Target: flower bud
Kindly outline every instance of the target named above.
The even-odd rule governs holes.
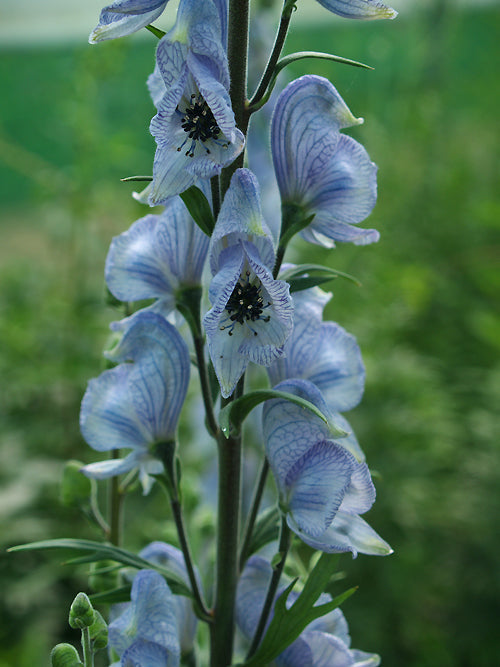
[[[69,625],[75,629],[81,629],[92,626],[94,620],[94,610],[88,596],[81,591],[75,598],[71,606],[69,616]]]
[[[83,664],[76,649],[72,645],[65,643],[55,645],[51,652],[51,663],[52,667],[83,667]]]
[[[93,644],[94,649],[98,650],[106,647],[108,643],[108,627],[106,622],[98,610],[94,610],[94,621],[89,630],[90,638]]]

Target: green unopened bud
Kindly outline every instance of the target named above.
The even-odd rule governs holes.
[[[89,630],[90,638],[93,644],[94,649],[98,650],[106,647],[108,642],[108,627],[106,622],[100,613],[96,610],[94,610],[94,621]]]
[[[92,481],[79,471],[85,464],[75,460],[71,460],[66,463],[63,472],[61,487],[61,491],[60,495],[62,504],[69,507],[80,507],[89,505],[92,491]]]
[[[92,626],[94,620],[94,610],[88,596],[81,591],[75,598],[71,606],[69,616],[69,625],[75,629],[81,629]]]
[[[51,652],[51,663],[52,667],[83,667],[83,664],[76,649],[72,645],[65,643],[55,645]]]

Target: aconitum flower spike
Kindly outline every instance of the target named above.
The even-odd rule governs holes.
[[[121,363],[90,381],[82,402],[80,417],[81,432],[88,444],[97,451],[107,451],[117,449],[132,449],[131,453],[123,459],[110,459],[84,466],[81,471],[90,478],[103,479],[138,468],[145,494],[151,489],[152,479],[149,475],[163,472],[163,465],[155,454],[155,447],[160,443],[174,443],[179,416],[187,391],[190,368],[189,352],[186,344],[176,329],[158,314],[143,312],[135,316],[112,355],[113,360]]]
[[[321,5],[330,11],[338,15],[346,18],[371,20],[372,19],[393,19],[397,16],[398,12],[388,6],[377,0],[317,0]]]
[[[168,201],[164,211],[158,215],[150,214],[138,220],[126,231],[113,239],[106,259],[105,276],[108,287],[112,294],[121,301],[134,301],[153,298],[158,299],[152,308],[166,315],[176,307],[176,300],[183,288],[201,285],[202,273],[208,249],[209,239],[194,222],[181,199],[177,196]]]
[[[337,608],[320,618],[313,620],[303,631],[300,636],[274,660],[277,667],[342,667],[377,667],[380,663],[379,656],[349,648],[351,641],[346,620],[341,610]],[[254,555],[247,562],[238,583],[236,605],[236,616],[238,625],[249,641],[255,633],[272,576],[272,565],[260,556]],[[283,592],[289,583],[288,578],[282,577],[275,599]],[[292,590],[288,595],[286,606],[290,607],[300,594]],[[328,594],[321,594],[316,604],[325,604],[333,598]]]
[[[153,570],[140,570],[135,577],[132,586],[130,604],[124,605],[124,611],[109,624],[109,644],[121,658],[117,666],[128,667],[178,667],[180,663],[180,650],[175,599],[163,577]]]
[[[185,190],[200,179],[208,179],[218,174],[239,155],[244,145],[244,136],[236,127],[229,94],[229,74],[227,56],[222,41],[221,22],[218,9],[211,0],[181,0],[175,26],[160,40],[157,50],[155,71],[150,79],[149,87],[158,112],[151,122],[150,130],[156,141],[157,147],[153,168],[153,179],[149,192],[149,204],[154,205],[164,203],[168,198]]]
[[[379,233],[375,230],[360,229],[354,226],[361,222],[371,213],[377,199],[376,167],[362,146],[352,138],[340,133],[340,129],[362,123],[363,119],[354,117],[337,91],[328,80],[318,76],[306,75],[290,83],[281,94],[277,102],[273,116],[271,132],[271,145],[274,165],[281,196],[284,224],[313,216],[311,221],[300,233],[307,241],[333,248],[336,242],[351,242],[359,246],[379,240]]]
[[[233,176],[214,229],[209,248],[210,265],[214,276],[208,292],[212,307],[204,318],[209,352],[220,384],[222,396],[229,397],[250,361],[267,366],[283,354],[283,346],[292,330],[293,308],[287,282],[273,279],[272,273],[275,257],[273,243],[270,232],[262,218],[258,186],[255,176],[248,169],[238,169]]]
[[[344,412],[352,409],[360,402],[364,388],[365,372],[360,350],[355,338],[335,322],[322,322],[323,308],[332,296],[318,288],[297,291],[293,293],[294,315],[294,330],[284,347],[284,355],[269,367],[268,372],[273,386],[286,379],[301,378],[313,382],[321,391],[330,409],[335,412]]]
[[[164,10],[168,0],[117,0],[104,7],[100,14],[99,23],[89,36],[89,43],[93,44],[102,41],[121,37],[129,35],[148,25],[158,18]]]
[[[388,544],[359,516],[370,509],[375,499],[375,490],[366,463],[357,460],[340,439],[332,440],[325,431],[325,424],[313,414],[285,400],[275,399],[264,403],[263,418],[263,430],[266,455],[278,486],[281,507],[286,514],[288,525],[303,541],[316,549],[331,553],[351,551],[355,558],[358,552],[375,555],[389,555],[392,551]],[[317,387],[305,380],[289,380],[279,384],[275,388],[307,399],[328,415],[328,409]]]

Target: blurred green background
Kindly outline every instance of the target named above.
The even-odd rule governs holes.
[[[380,653],[385,667],[491,667],[499,662],[500,569],[498,407],[500,396],[499,248],[500,206],[498,197],[499,12],[496,7],[434,0],[407,12],[406,2],[397,21],[365,23],[338,21],[302,24],[299,9],[286,51],[317,49],[371,63],[373,72],[307,60],[288,74],[314,72],[328,77],[365,124],[352,132],[379,166],[379,202],[366,225],[381,231],[380,243],[365,248],[341,246],[332,251],[315,250],[314,259],[358,276],[364,287],[335,282],[328,315],[358,337],[368,369],[364,402],[349,415],[374,473],[379,498],[367,519],[396,550],[391,558],[341,558],[348,583],[361,588],[344,606],[355,647]],[[118,182],[125,175],[150,172],[154,143],[147,130],[153,111],[144,83],[153,66],[153,35],[89,47],[85,41],[4,46],[0,51],[0,218],[0,375],[1,379],[0,534],[0,667],[45,666],[53,643],[78,639],[66,625],[67,609],[77,591],[86,588],[85,568],[61,567],[57,552],[5,555],[8,546],[33,540],[66,536],[96,539],[98,534],[77,514],[59,504],[59,479],[65,459],[95,460],[78,430],[79,405],[87,380],[102,371],[101,351],[108,335],[107,324],[119,315],[105,301],[103,268],[109,242],[146,211],[130,197],[132,186]],[[127,522],[132,535],[126,545],[141,547],[159,533],[155,498],[138,498],[128,507]],[[311,248],[297,242],[294,255],[311,261]]]

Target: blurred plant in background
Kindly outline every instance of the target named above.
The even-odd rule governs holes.
[[[314,71],[331,79],[357,115],[370,112],[370,121],[355,132],[379,164],[380,197],[369,224],[382,232],[377,248],[344,248],[335,258],[335,267],[358,276],[364,284],[361,289],[350,283],[335,284],[326,312],[349,331],[355,331],[366,358],[367,382],[363,408],[349,417],[374,469],[384,473],[377,481],[378,498],[369,519],[396,550],[391,562],[341,559],[347,581],[361,584],[354,603],[345,605],[353,636],[363,636],[363,644],[382,655],[387,667],[478,666],[495,664],[500,648],[496,624],[500,607],[499,536],[496,519],[500,506],[497,435],[500,388],[497,249],[499,225],[497,139],[494,121],[500,98],[495,55],[499,10],[464,8],[438,1],[392,25],[390,40],[384,24],[297,26],[287,39],[287,52],[304,49],[313,31],[316,50],[333,50],[374,65],[375,72],[356,71],[320,61]],[[117,41],[98,53],[85,45],[1,50],[0,78],[10,98],[0,111],[0,190],[2,225],[0,251],[1,428],[0,509],[2,547],[54,536],[97,537],[91,523],[85,533],[74,509],[59,504],[60,475],[66,458],[93,458],[78,432],[77,414],[87,379],[98,374],[107,323],[118,316],[105,294],[102,269],[110,239],[145,211],[125,195],[132,188],[118,179],[134,172],[148,173],[153,142],[145,129],[154,110],[146,93],[136,95],[152,68],[150,43]],[[37,665],[56,641],[76,641],[61,615],[87,574],[59,568],[59,556],[32,554],[1,558],[0,666]],[[157,537],[172,538],[153,497],[136,496],[127,500],[135,549]],[[211,459],[200,423],[181,424],[181,432],[197,443],[196,451],[186,451],[185,505],[193,507],[206,495],[195,474]],[[203,541],[212,536],[203,506],[190,516]],[[314,262],[327,263],[327,251],[317,247]],[[290,70],[296,76],[309,71],[298,62]]]

